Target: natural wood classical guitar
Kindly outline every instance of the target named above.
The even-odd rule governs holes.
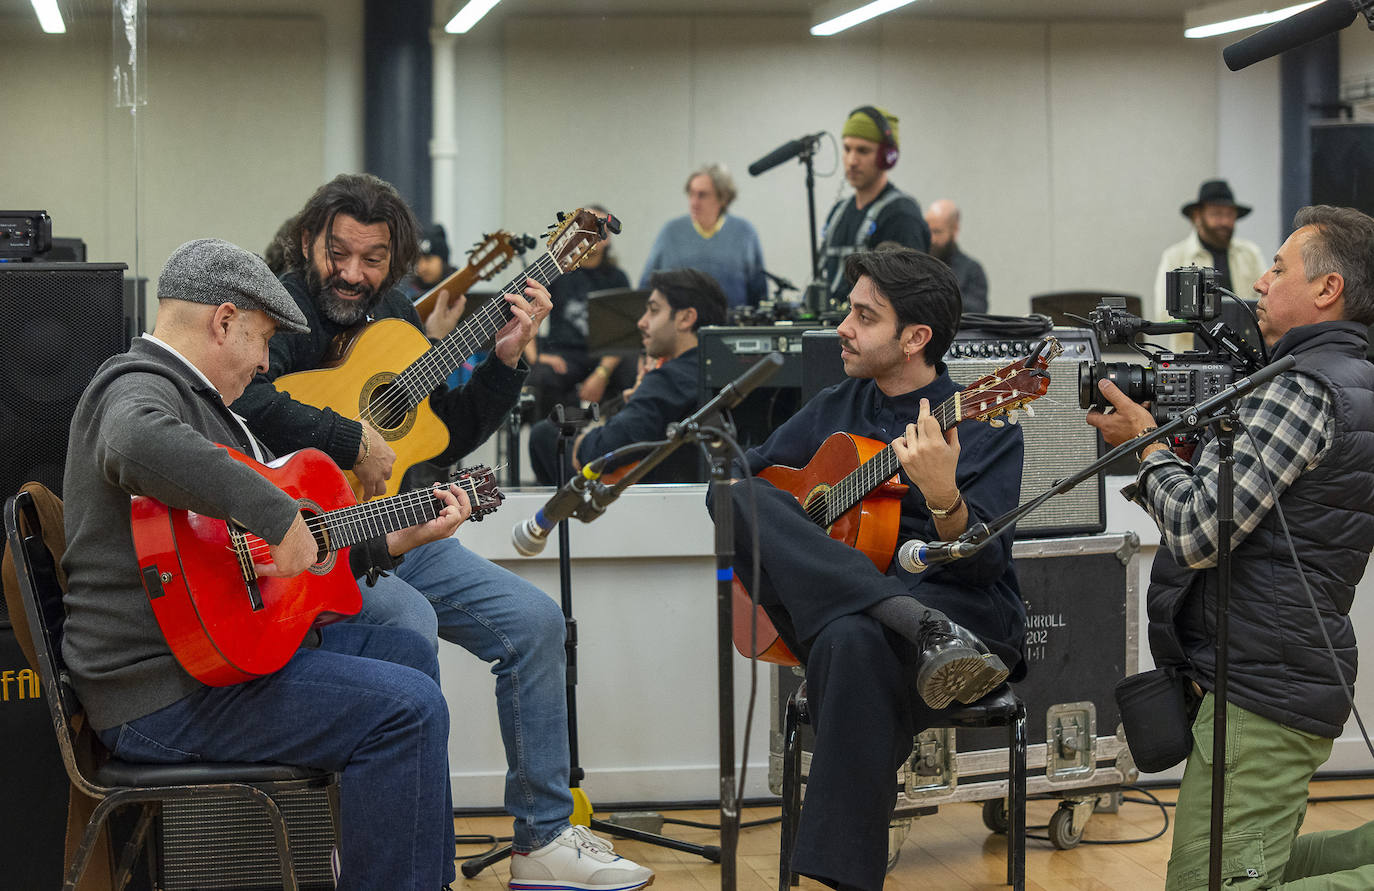
[[[348,547],[366,540],[437,518],[443,507],[428,488],[359,505],[343,473],[325,453],[307,448],[270,467],[227,447],[228,454],[255,469],[296,500],[320,548],[316,564],[292,578],[257,577],[254,564],[270,562],[267,543],[233,523],[169,507],[147,496],[131,498],[132,534],[144,585],[160,629],[181,666],[196,679],[210,686],[227,686],[269,674],[281,668],[297,650],[309,629],[358,613],[362,598],[349,566]],[[489,468],[478,466],[462,470],[452,478],[468,493],[474,521],[495,510],[504,498]]]
[[[477,282],[489,279],[506,267],[513,257],[535,246],[535,241],[528,235],[515,236],[505,231],[498,231],[487,235],[469,252],[467,264],[449,275],[424,294],[417,297],[413,304],[422,321],[426,321],[436,304],[440,290],[447,290],[452,299],[464,294]]]
[[[440,454],[449,444],[449,430],[428,405],[428,396],[467,358],[491,345],[497,333],[513,318],[510,304],[498,297],[488,301],[446,337],[433,346],[421,330],[401,319],[381,319],[365,327],[344,349],[336,365],[283,375],[273,382],[276,389],[298,401],[370,424],[384,437],[397,456],[384,496],[396,494],[409,467]],[[577,266],[609,231],[619,232],[619,223],[614,217],[600,218],[591,210],[582,209],[561,215],[548,240],[548,250],[499,293],[522,293],[526,277],[546,285]],[[363,491],[355,475],[346,473],[359,498]]]
[[[812,520],[826,529],[830,537],[863,551],[880,571],[887,570],[897,544],[902,498],[909,487],[896,481],[900,464],[892,445],[838,431],[827,438],[804,468],[773,465],[757,475],[796,497]],[[1027,359],[1020,359],[975,381],[931,410],[943,431],[965,420],[994,420],[1046,394],[1050,382],[1047,365],[1063,351],[1056,338],[1047,337],[1046,346]],[[782,641],[762,607],[756,607],[737,576],[734,581],[733,637],[736,647],[744,656],[755,656],[764,661],[795,665],[798,661]],[[751,616],[756,616],[755,634],[751,643]]]

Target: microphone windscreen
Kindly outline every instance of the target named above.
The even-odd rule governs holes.
[[[1326,0],[1320,4],[1274,24],[1225,48],[1222,55],[1230,71],[1237,71],[1252,64],[1345,28],[1353,22],[1357,14],[1354,4],[1349,0]]]

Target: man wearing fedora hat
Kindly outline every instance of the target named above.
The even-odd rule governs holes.
[[[1236,222],[1250,213],[1251,207],[1237,204],[1227,180],[1207,180],[1200,185],[1197,199],[1182,206],[1181,213],[1193,223],[1193,231],[1183,240],[1167,248],[1163,253],[1155,279],[1155,304],[1149,318],[1163,320],[1165,313],[1165,272],[1179,267],[1191,265],[1216,268],[1220,274],[1218,283],[1243,299],[1251,297],[1254,283],[1264,274],[1268,264],[1258,246],[1253,242],[1232,236]]]

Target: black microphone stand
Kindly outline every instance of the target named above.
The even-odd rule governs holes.
[[[1053,483],[1047,491],[990,522],[972,527],[956,540],[975,544],[970,554],[1054,495],[1065,493],[1121,456],[1178,431],[1211,426],[1218,441],[1218,531],[1214,700],[1208,891],[1220,891],[1223,848],[1228,677],[1229,609],[1231,590],[1231,537],[1234,531],[1234,437],[1239,418],[1234,401],[1257,386],[1294,366],[1296,360],[1288,355],[1228,387],[1155,429],[1112,449],[1083,470]]]
[[[574,807],[571,821],[575,824],[582,818],[591,829],[700,856],[711,862],[720,862],[720,850],[717,846],[699,845],[593,818],[593,807],[581,784],[586,774],[580,764],[576,702],[577,670],[577,623],[573,613],[571,582],[570,531],[568,520],[564,519],[558,524],[560,604],[565,618],[565,687],[567,707],[570,764],[569,781]],[[596,415],[595,410],[589,415],[580,411],[568,411],[564,405],[557,404],[549,417],[558,428],[557,453],[557,483],[560,490],[568,481],[571,448],[576,436]],[[508,843],[484,854],[464,860],[460,869],[465,878],[473,878],[487,867],[512,855],[513,847]]]

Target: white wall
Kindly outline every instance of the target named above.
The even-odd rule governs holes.
[[[804,174],[795,161],[752,179],[744,168],[786,139],[824,128],[836,133],[851,108],[872,101],[898,114],[903,155],[892,179],[924,203],[950,196],[964,208],[962,243],[988,269],[994,313],[1025,314],[1028,295],[1049,290],[1091,288],[1148,294],[1161,250],[1189,230],[1179,211],[1204,179],[1225,175],[1258,212],[1237,230],[1269,251],[1275,246],[1278,156],[1276,68],[1260,66],[1242,78],[1219,68],[1219,43],[1186,41],[1175,24],[1060,24],[902,19],[827,41],[808,37],[804,20],[792,18],[528,18],[509,19],[505,32],[504,224],[534,230],[558,208],[601,199],[626,222],[617,250],[634,279],[662,222],[686,211],[682,190],[687,172],[703,162],[724,161],[736,174],[740,195],[733,210],[759,228],[769,270],[804,284],[809,263]],[[822,217],[844,185],[828,145],[817,159],[817,185],[818,214]]]
[[[30,16],[0,19],[0,77],[26,88],[7,92],[2,109],[8,157],[0,169],[0,204],[12,208],[48,210],[56,235],[84,237],[89,259],[126,262],[133,272],[155,279],[164,260],[177,245],[193,237],[218,236],[260,252],[278,227],[328,175],[361,166],[361,1],[308,0],[283,3],[254,0],[235,4],[199,3],[192,10],[149,15],[144,69],[148,103],[136,111],[114,108],[108,74],[112,41],[109,17],[76,18],[63,36],[41,35]]]

